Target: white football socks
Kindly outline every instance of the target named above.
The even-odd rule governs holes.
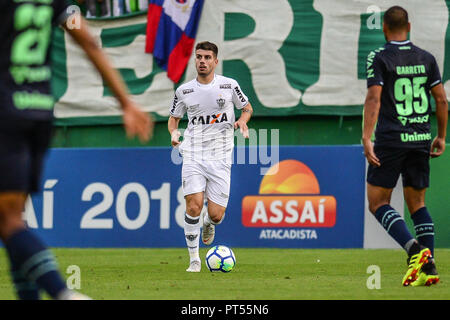
[[[199,241],[201,224],[200,223],[200,217],[193,217],[185,213],[184,232],[190,258],[190,261],[196,260],[200,261],[199,252]]]

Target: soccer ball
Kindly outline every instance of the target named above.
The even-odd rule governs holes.
[[[207,252],[205,261],[208,268],[211,272],[219,272],[217,271],[225,272],[229,272],[233,269],[236,264],[236,259],[233,251],[229,248],[223,245],[218,245],[213,247]]]

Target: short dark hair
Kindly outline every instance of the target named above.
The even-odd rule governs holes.
[[[199,50],[200,49],[205,50],[209,50],[213,52],[216,58],[218,54],[218,46],[213,43],[208,41],[198,42],[195,48],[195,50]]]
[[[391,7],[385,12],[384,17],[384,22],[387,27],[390,31],[398,31],[402,30],[407,29],[408,24],[409,20],[408,17],[408,12],[403,8],[399,6],[395,6]]]

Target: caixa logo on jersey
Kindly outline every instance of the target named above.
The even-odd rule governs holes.
[[[207,124],[211,124],[220,123],[228,121],[228,118],[227,113],[223,112],[225,113],[220,113],[211,115],[203,116],[195,116],[190,119],[190,124],[195,125],[203,124],[203,125]]]
[[[319,184],[312,170],[307,166],[301,162],[296,160],[284,160],[271,167],[262,180],[259,189],[259,195],[252,195],[244,197],[242,203],[242,224],[247,227],[254,227],[265,228],[269,227],[284,228],[288,227],[293,228],[301,228],[305,227],[314,228],[330,228],[334,226],[336,222],[336,209],[337,205],[335,197],[331,195],[320,195],[320,189]]]

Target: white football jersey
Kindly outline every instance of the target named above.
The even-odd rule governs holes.
[[[238,83],[233,79],[219,75],[215,75],[213,81],[206,85],[200,83],[194,79],[182,85],[176,90],[172,106],[170,111],[170,115],[177,118],[182,118],[186,112],[189,121],[183,135],[183,140],[179,148],[184,160],[188,159],[201,160],[230,159],[234,145],[234,127],[235,117],[234,108],[241,109],[248,104],[248,98],[242,91]]]

